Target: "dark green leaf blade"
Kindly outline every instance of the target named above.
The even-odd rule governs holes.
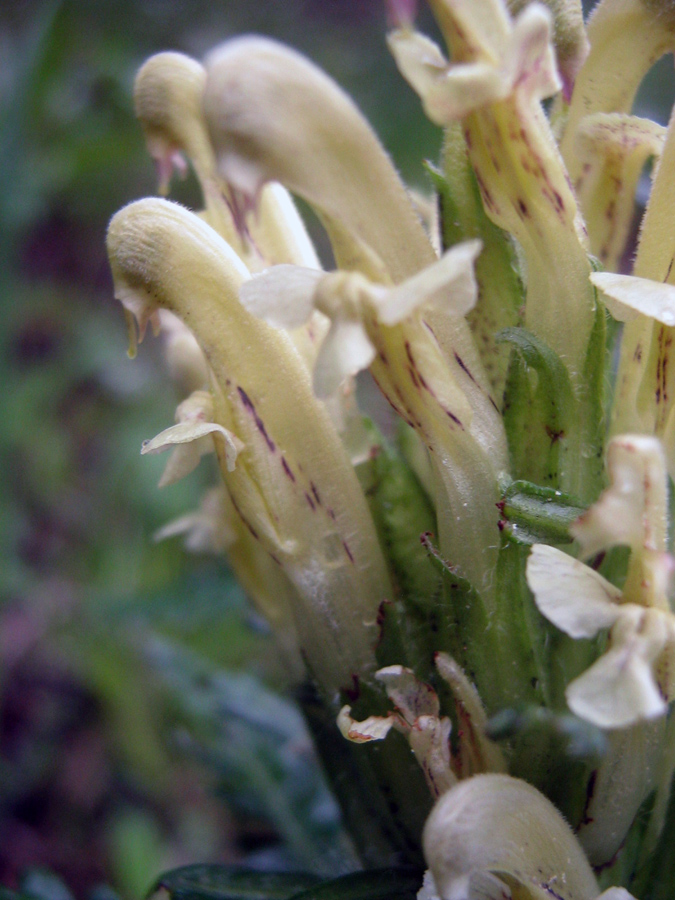
[[[318,877],[308,873],[268,873],[228,866],[212,864],[196,864],[178,868],[163,874],[150,891],[150,897],[161,890],[167,891],[172,900],[287,900],[319,883]]]
[[[422,873],[414,869],[381,869],[352,873],[320,884],[296,895],[292,900],[389,900],[394,897],[403,900],[414,900],[422,884]]]

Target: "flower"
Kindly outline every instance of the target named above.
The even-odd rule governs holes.
[[[527,564],[527,579],[541,613],[574,639],[595,637],[600,630],[609,629],[608,648],[584,674],[570,682],[565,695],[572,712],[603,728],[624,728],[665,713],[669,702],[675,698],[675,683],[671,675],[675,665],[675,619],[666,596],[675,561],[665,552],[667,485],[663,450],[656,439],[637,437],[614,438],[608,449],[608,467],[612,483],[597,502],[571,527],[586,556],[619,544],[631,547],[630,566],[622,592],[597,572],[552,546],[535,544]]]
[[[362,721],[353,720],[349,704],[343,707],[338,716],[338,726],[345,738],[357,743],[383,740],[392,728],[405,734],[422,769],[432,795],[437,798],[454,786],[459,778],[467,778],[484,771],[504,771],[506,764],[499,747],[485,735],[487,718],[479,695],[457,664],[448,654],[438,653],[435,660],[436,668],[453,693],[462,730],[459,736],[459,750],[451,760],[450,745],[451,720],[446,716],[441,716],[439,698],[431,686],[419,680],[411,669],[397,665],[382,668],[375,673],[376,680],[384,684],[388,698],[395,704],[396,711],[384,716],[371,716]]]
[[[241,301],[249,311],[278,327],[293,328],[305,323],[315,308],[332,322],[315,364],[314,389],[318,397],[327,398],[336,392],[345,379],[368,367],[377,355],[376,343],[382,343],[381,326],[396,326],[422,306],[435,303],[449,307],[454,316],[465,315],[474,305],[477,293],[472,264],[482,248],[479,241],[469,241],[452,248],[438,261],[396,287],[387,287],[373,283],[358,273],[326,274],[315,270],[279,265],[252,279],[241,289]],[[369,338],[369,329],[374,329],[375,339]]]

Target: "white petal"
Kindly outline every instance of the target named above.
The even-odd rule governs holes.
[[[383,300],[378,305],[378,318],[383,324],[392,325],[402,321],[423,303],[434,303],[457,315],[465,315],[474,307],[477,297],[477,285],[475,279],[473,265],[482,248],[482,244],[478,239],[461,243],[448,250],[439,260],[386,293]]]
[[[510,86],[504,84],[504,78],[496,66],[484,63],[472,63],[449,65],[436,44],[420,34],[406,29],[402,29],[392,33],[388,39],[389,46],[400,72],[420,97],[427,115],[437,124],[446,125],[488,102],[501,98],[507,94]]]
[[[621,612],[618,603],[622,593],[594,570],[564,553],[548,545],[534,544],[526,566],[527,583],[534,595],[536,604],[542,614],[560,629],[574,638],[590,638],[602,629],[612,627]]]
[[[453,65],[445,75],[437,80],[422,98],[426,113],[436,124],[447,125],[490,103],[504,99],[511,92],[511,85],[498,68],[486,63],[476,62]]]
[[[409,29],[398,29],[388,34],[387,41],[390,50],[402,75],[420,97],[424,98],[447,69],[448,63],[438,45],[428,38],[420,33]]]
[[[433,715],[425,715],[418,718],[408,736],[409,742],[415,756],[423,771],[428,785],[435,798],[440,796],[456,784],[457,779],[451,769],[450,760],[450,741],[451,721],[446,717],[439,718]]]
[[[591,282],[603,292],[606,305],[614,318],[622,322],[632,321],[639,313],[648,316],[668,326],[675,326],[675,286],[634,276],[605,273],[593,273],[590,277]]]
[[[149,453],[153,454],[163,452],[176,445],[190,444],[201,439],[210,434],[217,435],[224,440],[228,472],[234,469],[237,455],[242,450],[244,445],[237,437],[222,426],[216,423],[203,421],[196,419],[191,419],[169,427],[154,438],[145,442],[142,446],[141,453],[145,454]],[[202,452],[198,451],[194,465],[196,465]],[[194,454],[190,454],[185,458],[192,459]],[[182,474],[188,474],[187,470]]]
[[[343,706],[338,715],[337,724],[342,735],[349,740],[356,743],[362,743],[384,739],[393,726],[400,723],[398,717],[393,714],[385,717],[379,716],[371,716],[360,722],[351,717],[351,706]]]
[[[225,490],[224,486],[209,490],[205,494],[198,509],[166,524],[153,535],[153,539],[158,542],[179,535],[185,535],[185,547],[192,552],[222,553],[235,542],[237,535],[228,518],[224,495]]]
[[[368,367],[374,358],[375,350],[368,337],[362,324],[356,321],[337,318],[333,321],[319,352],[315,366],[313,383],[317,398],[324,399],[334,394],[345,379]]]
[[[625,728],[642,720],[652,718],[666,713],[667,705],[660,692],[653,674],[652,665],[643,655],[635,642],[629,641],[607,651],[593,666],[568,686],[566,696],[570,708],[576,715],[603,728]]]
[[[533,3],[522,11],[515,21],[512,35],[505,52],[504,69],[509,81],[521,90],[525,90],[533,99],[540,100],[551,96],[561,90],[562,84],[558,74],[555,57],[551,44],[551,18],[547,9],[540,5]]]
[[[423,883],[416,896],[416,900],[440,900],[433,878],[430,870],[426,870],[424,876]]]
[[[624,888],[615,886],[608,889],[598,896],[597,900],[635,900],[637,899]]]
[[[214,450],[212,441],[205,439],[201,439],[188,444],[182,444],[175,446],[167,461],[157,487],[164,487],[176,483],[191,473],[198,465],[202,456]]]
[[[641,553],[644,548],[660,552],[665,551],[667,523],[667,483],[666,466],[663,448],[659,440],[651,436],[628,435],[612,438],[607,449],[607,466],[611,484],[600,497],[570,528],[570,532],[581,544],[583,557],[588,557],[603,549],[618,545],[626,545]]]
[[[398,664],[378,670],[375,675],[376,679],[384,684],[387,694],[407,722],[411,725],[421,716],[438,717],[440,709],[438,698],[432,687],[426,683],[419,680],[411,670]]]
[[[318,270],[285,264],[280,264],[268,269],[245,282],[240,289],[240,299],[244,307],[254,315],[277,327],[298,328],[309,319],[314,307],[314,296],[318,282],[326,274]]]

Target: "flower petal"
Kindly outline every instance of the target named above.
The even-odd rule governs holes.
[[[461,781],[441,797],[428,819],[424,830],[423,843],[426,860],[433,874],[439,896],[449,900],[466,900],[479,897],[495,898],[509,897],[509,890],[504,884],[502,894],[494,892],[495,884],[485,880],[485,876],[509,876],[509,881],[518,885],[517,896],[531,900],[545,900],[554,896],[567,900],[595,900],[599,892],[595,877],[580,845],[562,816],[544,796],[526,782],[502,774],[485,774]]]
[[[176,445],[180,446],[181,452],[172,458],[173,465],[170,473],[168,465],[160,482],[161,486],[173,483],[193,471],[203,453],[213,448],[204,449],[198,446],[181,446],[190,445],[209,435],[219,435],[224,442],[228,472],[234,470],[237,456],[244,445],[235,435],[217,423],[191,420],[179,423],[163,431],[154,438],[143,443],[141,451],[142,455],[161,453]]]
[[[419,717],[423,716],[438,717],[440,710],[437,694],[430,685],[418,679],[412,670],[399,665],[394,665],[378,670],[375,677],[384,684],[387,694],[408,724],[412,726]]]
[[[528,584],[534,595],[536,604],[542,614],[560,629],[574,638],[591,638],[601,629],[612,627],[620,613],[619,603],[622,592],[592,569],[555,548],[541,544],[534,544],[528,560],[526,570]]]
[[[614,318],[622,322],[629,322],[640,314],[648,316],[668,326],[675,326],[675,286],[635,276],[607,273],[593,273],[590,277],[591,282],[602,291],[607,307]]]
[[[650,719],[665,713],[667,706],[654,677],[652,663],[646,656],[641,641],[635,636],[626,642],[611,648],[592,666],[568,686],[566,696],[571,711],[582,718],[604,728],[625,728],[644,719]]]
[[[515,21],[511,38],[504,51],[504,69],[510,82],[530,98],[536,100],[546,99],[559,91],[563,87],[557,71],[555,56],[551,42],[551,18],[547,9],[539,4],[533,3],[521,12]]]
[[[237,534],[233,527],[229,524],[224,496],[225,488],[221,486],[211,489],[205,493],[198,509],[169,522],[154,534],[153,539],[157,542],[179,535],[184,535],[185,548],[192,552],[222,553],[236,541]]]
[[[411,748],[424,773],[426,781],[434,797],[439,797],[456,784],[458,780],[451,769],[450,746],[451,721],[446,717],[439,718],[431,715],[425,715],[418,718],[408,736]]]
[[[388,34],[387,43],[401,73],[418,95],[423,98],[434,90],[439,80],[448,70],[448,62],[438,45],[424,35],[408,28],[398,28]]]
[[[570,528],[570,532],[581,544],[583,557],[588,557],[603,549],[618,545],[627,545],[640,554],[645,549],[664,552],[666,547],[667,499],[667,479],[665,458],[661,441],[649,436],[630,435],[612,438],[607,449],[607,465],[611,485],[589,509]]]
[[[598,896],[597,900],[635,900],[637,899],[624,888],[615,886],[608,889]]]
[[[314,374],[314,389],[317,397],[323,399],[333,395],[345,379],[368,367],[375,356],[375,350],[361,322],[348,319],[336,318],[332,324],[318,354]]]
[[[427,303],[432,303],[457,315],[465,315],[474,307],[477,297],[477,286],[474,274],[473,263],[483,247],[479,239],[461,243],[451,248],[435,263],[408,279],[400,285],[388,291],[378,305],[378,318],[384,325],[393,325],[399,323],[421,305]]]
[[[240,290],[240,299],[244,307],[254,315],[277,327],[296,328],[308,321],[314,307],[314,297],[318,283],[326,274],[318,270],[291,265],[281,264],[272,267],[244,282]]]
[[[360,722],[352,718],[350,706],[346,705],[340,710],[337,720],[337,724],[340,731],[345,738],[356,743],[363,743],[384,739],[394,725],[403,725],[398,716],[393,713],[385,717],[379,716],[371,716]]]

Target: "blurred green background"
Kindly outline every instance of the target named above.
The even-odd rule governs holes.
[[[0,11],[0,301],[2,312],[0,367],[0,572],[0,883],[43,898],[139,897],[162,870],[188,862],[244,862],[248,865],[335,874],[356,865],[294,705],[273,692],[284,684],[264,624],[253,614],[221,561],[186,555],[177,540],[156,544],[151,537],[161,525],[194,506],[209,475],[208,464],[180,484],[157,491],[162,458],[139,458],[140,443],[172,423],[177,397],[167,379],[156,343],[148,339],[133,364],[126,358],[126,330],[113,296],[103,245],[107,220],[125,202],[155,192],[154,171],[132,113],[133,74],[149,54],[170,48],[199,57],[227,36],[251,30],[273,35],[310,54],[352,94],[373,124],[409,184],[429,190],[421,162],[438,157],[441,133],[427,122],[385,50],[383,5],[375,0],[194,0],[103,0],[96,2],[5,2]],[[199,201],[190,178],[172,194],[190,205]],[[652,79],[659,90],[666,79],[660,69]],[[419,24],[433,30],[424,11]]]

